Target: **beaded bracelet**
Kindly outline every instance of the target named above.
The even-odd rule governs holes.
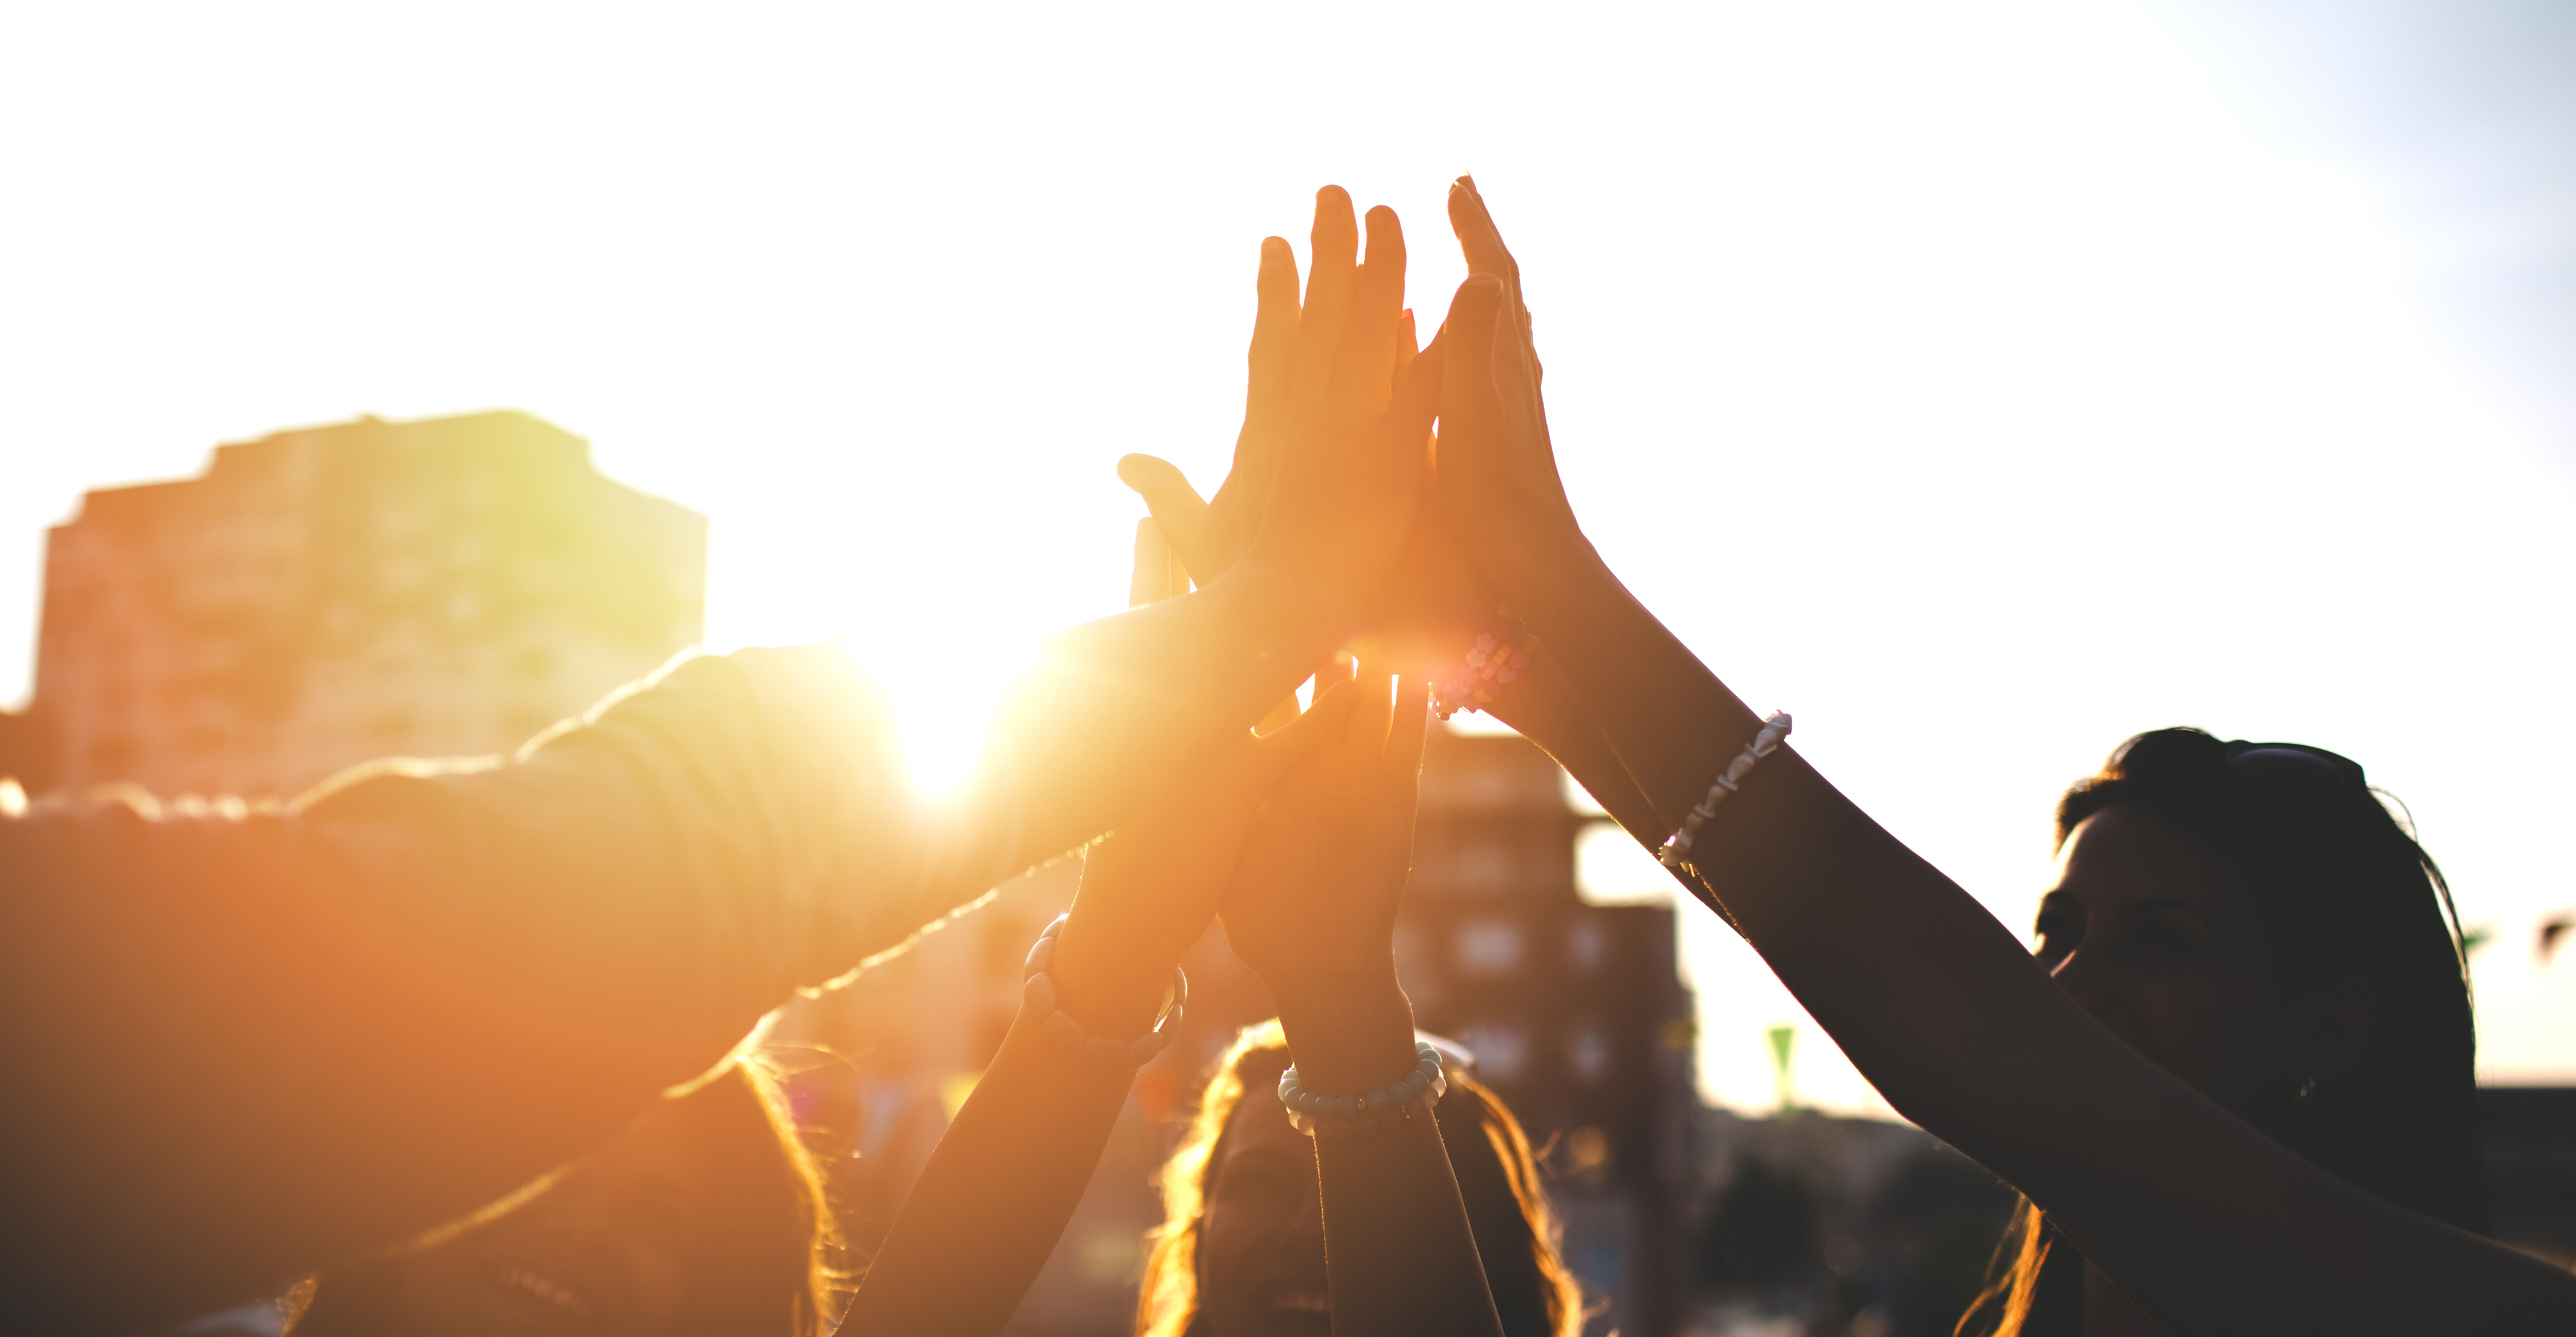
[[[1027,956],[1024,971],[1024,1004],[1039,1019],[1040,1033],[1064,1055],[1109,1068],[1134,1068],[1152,1059],[1168,1045],[1182,1023],[1189,989],[1185,973],[1176,965],[1169,990],[1169,1003],[1150,1031],[1128,1042],[1092,1034],[1060,1007],[1049,972],[1059,935],[1068,916],[1060,915],[1045,928]]]
[[[1493,689],[1514,682],[1531,661],[1526,647],[1529,637],[1525,627],[1505,609],[1488,630],[1480,634],[1465,655],[1462,667],[1445,679],[1432,683],[1433,713],[1444,722],[1460,710],[1474,710],[1490,704],[1496,699]]]
[[[1659,849],[1657,858],[1668,868],[1696,878],[1699,874],[1688,858],[1697,832],[1725,799],[1735,793],[1759,760],[1770,755],[1791,731],[1791,716],[1784,712],[1776,712],[1767,717],[1757,735],[1714,781],[1705,799],[1685,816],[1681,829],[1675,831]]]
[[[1417,1064],[1404,1077],[1359,1096],[1331,1097],[1305,1091],[1297,1067],[1292,1064],[1281,1076],[1277,1093],[1294,1128],[1314,1138],[1356,1137],[1395,1131],[1411,1119],[1418,1108],[1426,1118],[1448,1088],[1439,1051],[1429,1042],[1417,1041]]]

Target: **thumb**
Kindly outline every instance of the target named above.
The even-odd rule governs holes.
[[[1208,506],[1177,467],[1160,458],[1144,454],[1130,454],[1119,459],[1117,470],[1120,480],[1143,498],[1154,518],[1193,574],[1206,584],[1216,573],[1208,570],[1202,549]]]

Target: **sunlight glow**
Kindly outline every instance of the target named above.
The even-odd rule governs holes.
[[[873,649],[857,636],[845,640],[856,660],[888,694],[911,782],[925,794],[951,793],[975,775],[1003,697],[1036,664],[1036,643],[984,634],[977,628],[933,628],[907,628],[911,638]]]
[[[1237,439],[1259,238],[1304,240],[1312,189],[1329,180],[1405,219],[1411,303],[1429,330],[1463,273],[1440,207],[1446,180],[1472,166],[1529,277],[1561,469],[1589,536],[1628,586],[1756,708],[1795,710],[1802,754],[2019,933],[2046,878],[2054,798],[2129,732],[2171,724],[2317,743],[2358,758],[2416,811],[2468,918],[2502,934],[2476,961],[2481,1049],[2492,1076],[2576,1079],[2576,966],[2538,964],[2528,933],[2571,899],[2555,845],[2576,781],[2545,760],[2576,750],[2565,589],[2576,574],[2576,484],[2479,385],[2418,303],[2431,245],[2367,171],[2276,135],[2179,6],[2142,0],[1601,7],[1335,7],[1286,28],[1258,8],[1143,9],[1112,23],[1082,8],[795,7],[698,16],[457,0],[430,20],[348,19],[382,46],[357,60],[294,6],[174,7],[137,43],[107,7],[29,6],[9,48],[114,54],[9,65],[0,115],[30,127],[12,182],[47,205],[0,216],[8,488],[0,488],[0,701],[26,684],[43,525],[70,514],[82,488],[195,473],[211,444],[305,423],[518,406],[590,439],[603,472],[710,517],[709,642],[718,647],[846,639],[892,694],[916,778],[936,789],[968,774],[1002,692],[1045,632],[1123,610],[1138,504],[1112,473],[1123,452],[1165,455],[1212,493]],[[1681,940],[1699,990],[1702,1090],[1747,1109],[1774,1101],[1764,1029],[1794,1021],[1800,1098],[1826,1109],[1884,1108],[1721,921],[1684,905]]]

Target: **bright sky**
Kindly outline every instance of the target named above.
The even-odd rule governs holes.
[[[2020,928],[2047,876],[2052,799],[2126,734],[2174,722],[2343,750],[2410,804],[2471,921],[2497,931],[2478,963],[2486,1064],[2500,1079],[2576,1081],[2576,956],[2538,968],[2533,925],[2576,898],[2559,846],[2576,793],[2567,583],[2576,569],[2576,460],[2436,298],[2464,233],[2431,224],[2372,150],[2321,135],[2264,73],[2272,56],[2195,7],[2046,3],[1615,6],[543,6],[14,6],[0,30],[0,701],[24,691],[42,534],[88,487],[195,473],[212,444],[330,420],[521,407],[589,437],[609,474],[703,510],[715,525],[711,636],[723,646],[847,634],[932,716],[968,712],[1038,632],[1119,609],[1135,504],[1110,473],[1123,451],[1166,453],[1213,488],[1236,428],[1258,239],[1303,235],[1311,190],[1330,180],[1408,220],[1426,328],[1461,275],[1438,203],[1451,174],[1476,171],[1527,269],[1568,483],[1593,536],[1634,588],[1754,703],[1794,710],[1800,746],[1866,807]],[[1723,928],[1694,913],[1687,938],[1704,1010],[1703,1084],[1730,1104],[1771,1101],[1760,1031],[1797,1008]],[[1812,1103],[1869,1108],[1867,1088],[1807,1026],[1796,1080]]]

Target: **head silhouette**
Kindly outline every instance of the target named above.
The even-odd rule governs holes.
[[[2072,785],[2059,804],[2057,876],[2038,915],[2036,953],[2067,993],[2108,1028],[2177,1077],[2325,1170],[2389,1201],[2468,1230],[2484,1229],[2475,1119],[2474,1026],[2456,916],[2438,869],[2350,759],[2302,745],[2222,741],[2197,729],[2173,728],[2136,735],[2114,752],[2100,773]],[[2025,1203],[1991,1289],[1962,1330],[2012,1332],[2054,1327],[2082,1265]]]
[[[1149,1337],[1313,1337],[1329,1328],[1321,1204],[1313,1144],[1290,1126],[1274,1086],[1291,1059],[1276,1021],[1248,1028],[1219,1063],[1189,1135],[1166,1165],[1162,1181],[1167,1211],[1141,1287],[1138,1332]],[[1506,1337],[1567,1337],[1581,1330],[1581,1294],[1556,1254],[1557,1227],[1540,1184],[1535,1158],[1518,1123],[1491,1091],[1454,1069],[1435,1113]]]

